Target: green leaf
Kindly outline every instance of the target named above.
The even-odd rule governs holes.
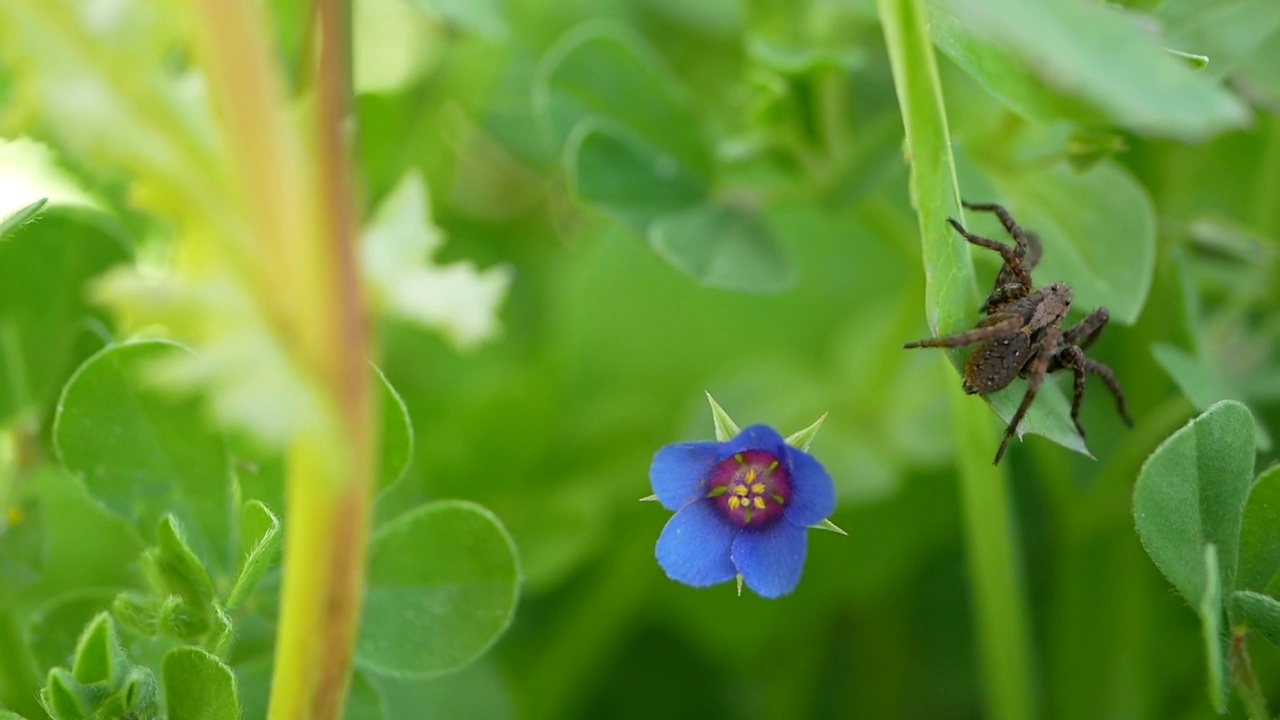
[[[1067,282],[1074,294],[1074,306],[1086,313],[1096,307],[1107,307],[1113,320],[1126,325],[1134,324],[1141,312],[1151,286],[1156,253],[1154,208],[1144,189],[1128,171],[1113,161],[1102,161],[1083,173],[1077,173],[1060,164],[1048,170],[1022,173],[1002,173],[991,167],[989,176],[1020,225],[1039,234],[1044,246],[1043,260],[1033,273],[1039,285],[1051,280]]]
[[[1212,542],[1204,546],[1204,594],[1198,605],[1198,611],[1201,621],[1206,657],[1209,701],[1220,714],[1226,711],[1227,687],[1224,681],[1229,638],[1223,631],[1223,584],[1220,576],[1217,549]]]
[[[1232,596],[1236,604],[1241,610],[1250,623],[1262,633],[1271,643],[1280,646],[1280,601],[1267,595],[1251,591],[1237,591]]]
[[[100,313],[86,303],[84,286],[89,279],[129,257],[119,231],[106,215],[81,208],[46,208],[37,219],[0,238],[0,424],[7,424],[14,416],[34,406],[51,405],[63,383],[82,359],[103,346],[107,339]]]
[[[7,508],[0,504],[0,608],[6,608],[21,591],[31,586],[39,577],[44,567],[48,540],[43,508],[37,498],[31,496],[20,504]]]
[[[97,615],[110,606],[114,593],[109,590],[83,590],[53,598],[37,608],[27,626],[25,638],[37,666],[43,668],[57,666],[66,662],[67,657],[72,657],[83,631]]]
[[[48,202],[48,198],[41,198],[21,207],[0,221],[0,238],[3,238],[33,219]]]
[[[1234,587],[1239,590],[1264,591],[1280,571],[1280,523],[1280,465],[1274,465],[1262,473],[1254,482],[1250,489],[1244,510],[1240,540],[1238,572]]]
[[[725,442],[737,436],[742,431],[738,425],[718,403],[710,393],[705,392],[712,412],[715,436],[718,442]]]
[[[157,546],[146,551],[144,561],[153,584],[162,597],[166,595],[182,600],[180,605],[172,605],[172,611],[162,614],[163,629],[184,640],[194,640],[207,635],[214,626],[216,613],[213,587],[208,573],[186,542],[176,519],[171,515],[165,515],[157,526]]]
[[[186,646],[173,649],[164,656],[162,668],[163,681],[169,720],[239,720],[240,714],[235,677],[230,668],[215,656],[198,647]]]
[[[789,252],[758,213],[732,206],[703,204],[685,211],[660,217],[649,227],[648,242],[661,258],[706,286],[754,294],[774,294],[792,287],[796,280],[796,270]]]
[[[222,436],[208,429],[199,399],[191,397],[176,397],[149,386],[144,380],[149,369],[188,350],[168,342],[150,341],[110,346],[84,363],[65,386],[52,435],[62,464],[82,482],[90,495],[106,509],[134,523],[145,537],[151,538],[163,515],[172,512],[180,522],[194,551],[217,571],[225,573],[230,568],[232,483]]]
[[[1171,48],[1208,56],[1207,72],[1214,78],[1224,78],[1233,73],[1249,55],[1280,27],[1280,5],[1270,0],[1218,0],[1209,4],[1192,0],[1173,0],[1163,4],[1154,14],[1163,26],[1165,44]]]
[[[481,506],[461,501],[441,501],[418,507],[379,529],[373,536],[370,549],[367,592],[356,650],[357,664],[368,670],[391,675],[428,676],[463,667],[484,652],[506,628],[513,614],[519,586],[519,570],[512,541],[495,516]]]
[[[40,691],[41,701],[46,710],[54,720],[81,720],[89,713],[90,703],[84,692],[71,674],[62,668],[55,668],[49,671],[46,684]]]
[[[415,445],[415,439],[411,418],[404,400],[379,368],[373,366],[382,387],[381,406],[381,421],[379,439],[378,475],[377,488],[379,492],[386,492],[402,479],[413,457]]]
[[[592,117],[608,118],[624,126],[636,137],[651,146],[663,149],[692,174],[707,179],[712,177],[712,154],[698,133],[698,119],[676,85],[669,78],[652,51],[643,41],[626,29],[606,21],[591,21],[578,26],[562,36],[539,64],[533,81],[534,107],[557,142],[563,145],[579,122]]]
[[[352,674],[352,682],[348,692],[344,709],[344,720],[382,720],[389,717],[383,700],[375,687],[370,684],[364,673],[357,671]]]
[[[1245,106],[1205,74],[1198,73],[1164,51],[1161,41],[1142,27],[1135,16],[1108,5],[1074,0],[1043,0],[1034,4],[1016,0],[948,0],[944,5],[957,19],[958,23],[1009,54],[1017,65],[1031,69],[1045,85],[1097,109],[1115,123],[1138,132],[1193,140],[1245,124],[1249,117]],[[996,72],[1007,69],[1007,64],[993,67]]]
[[[687,209],[705,200],[708,194],[707,179],[694,173],[663,148],[650,143],[616,122],[598,118],[589,118],[577,124],[569,137],[565,150],[565,161],[572,189],[579,198],[627,227],[641,237],[645,237],[653,221],[662,215]]]
[[[243,506],[240,525],[241,539],[241,557],[239,570],[235,583],[224,604],[227,611],[233,610],[248,597],[264,573],[275,563],[281,542],[281,523],[266,505],[253,499]]]
[[[113,688],[123,677],[128,668],[128,662],[123,653],[111,616],[104,612],[95,617],[84,631],[76,648],[73,661],[73,674],[76,681],[83,684],[103,683]]]
[[[1134,491],[1134,515],[1138,535],[1151,559],[1187,602],[1198,606],[1207,593],[1204,548],[1211,543],[1218,548],[1222,588],[1233,588],[1245,500],[1250,486],[1254,461],[1253,420],[1247,408],[1233,401],[1220,402],[1169,437],[1148,457],[1141,470]]]

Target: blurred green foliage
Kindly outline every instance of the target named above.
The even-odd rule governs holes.
[[[960,380],[941,357],[901,351],[901,343],[929,335],[940,308],[926,305],[916,208],[909,193],[900,109],[875,3],[639,0],[356,0],[355,25],[359,186],[366,215],[413,170],[425,177],[444,257],[515,269],[500,340],[466,354],[412,324],[388,318],[378,328],[385,377],[383,462],[368,600],[378,616],[360,647],[348,718],[985,718],[955,466],[963,451],[946,402]],[[1137,424],[1126,430],[1104,390],[1091,379],[1082,417],[1094,460],[1035,436],[1013,446],[1004,461],[1030,627],[1034,708],[1042,718],[1212,718],[1204,695],[1207,645],[1226,663],[1231,651],[1204,638],[1200,618],[1249,622],[1277,642],[1275,514],[1251,494],[1238,537],[1241,567],[1217,546],[1210,583],[1202,544],[1165,543],[1194,584],[1145,554],[1131,512],[1143,460],[1194,414],[1228,398],[1246,403],[1256,425],[1259,498],[1275,496],[1273,435],[1280,415],[1280,282],[1280,12],[1270,0],[1128,2],[939,0],[914,4],[928,13],[962,197],[1004,203],[1046,246],[1037,282],[1070,281],[1078,316],[1105,304],[1113,322],[1090,353],[1117,371]],[[99,208],[59,202],[0,237],[0,557],[0,705],[43,718],[27,687],[57,687],[57,704],[84,705],[84,683],[106,683],[118,702],[150,703],[159,676],[167,697],[264,716],[278,576],[269,539],[282,499],[279,457],[206,421],[191,402],[142,392],[113,371],[133,353],[181,351],[154,343],[101,348],[119,334],[86,298],[91,278],[117,261],[163,264],[165,230],[133,209],[124,181],[71,154],[57,157]],[[711,438],[702,391],[710,390],[738,421],[792,429],[830,412],[812,450],[835,478],[840,505],[832,519],[850,534],[814,542],[799,591],[778,602],[670,584],[653,561],[653,544],[667,515],[641,502],[651,453],[666,442]],[[200,612],[234,614],[235,642],[220,657],[213,625],[195,633],[203,651],[158,632],[125,636],[98,613],[149,589],[146,559],[165,554],[167,537],[208,566]],[[479,618],[475,638],[397,622],[397,594],[444,534],[469,543],[420,573],[413,602],[511,604],[509,542],[518,550],[523,583],[514,622],[486,656],[451,676],[428,676],[484,651],[507,617]],[[278,52],[294,81],[301,73],[307,10],[291,0],[271,1]],[[1280,649],[1253,634],[1247,640],[1262,695],[1280,704]],[[956,324],[971,324],[999,261],[979,251],[971,304],[942,307]],[[110,677],[79,677],[85,625],[102,634]],[[445,524],[418,527],[424,500],[459,499]],[[51,127],[16,117],[13,127],[57,147]],[[1235,577],[1211,611],[1201,588]],[[1003,237],[990,217],[966,219],[980,235]],[[1166,50],[1209,57],[1196,71]],[[102,433],[139,435],[126,447],[103,441]],[[423,661],[414,648],[459,641]],[[1045,422],[1067,420],[1061,392]],[[155,533],[162,518],[176,518],[182,531]],[[1004,423],[982,408],[991,438]]]

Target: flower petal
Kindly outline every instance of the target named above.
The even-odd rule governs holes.
[[[662,448],[655,454],[649,473],[651,485],[658,500],[667,510],[678,511],[704,492],[704,480],[717,461],[723,444],[712,442],[693,442],[668,445]]]
[[[671,579],[694,587],[705,587],[730,580],[738,573],[730,559],[730,550],[739,529],[721,517],[711,502],[694,502],[681,509],[668,521],[657,542],[655,554],[659,564]]]
[[[734,439],[722,445],[720,457],[722,459],[730,457],[735,454],[749,450],[762,450],[781,460],[787,448],[784,440],[773,428],[763,425],[755,425],[742,430]]]
[[[791,593],[799,583],[807,551],[807,530],[785,522],[776,522],[761,531],[741,531],[733,543],[731,553],[732,561],[750,589],[762,597],[772,599]]]
[[[809,454],[793,448],[788,448],[787,453],[790,467],[791,493],[790,503],[784,508],[784,518],[793,525],[802,528],[814,525],[829,517],[835,509],[836,497],[832,479],[820,463]]]

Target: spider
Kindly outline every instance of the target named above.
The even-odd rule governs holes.
[[[1064,330],[1062,326],[1074,296],[1065,283],[1053,283],[1035,290],[1029,274],[1041,257],[1041,246],[1035,234],[1024,231],[1001,205],[963,203],[965,209],[994,213],[1016,244],[1012,247],[968,232],[958,221],[949,218],[948,223],[970,243],[999,253],[1004,261],[990,294],[980,310],[984,315],[973,329],[949,336],[925,339],[903,345],[906,349],[931,347],[950,348],[978,345],[965,362],[962,384],[965,393],[984,395],[1005,388],[1018,376],[1027,379],[1026,393],[1006,429],[993,462],[998,464],[1047,374],[1070,368],[1074,375],[1074,391],[1070,416],[1082,440],[1086,433],[1079,419],[1087,372],[1098,376],[1116,398],[1119,414],[1127,425],[1132,425],[1121,386],[1110,368],[1086,356],[1084,351],[1095,341],[1110,317],[1106,308],[1097,308],[1074,326]]]

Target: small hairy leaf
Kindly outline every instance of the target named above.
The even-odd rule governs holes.
[[[111,512],[133,522],[144,537],[153,538],[162,517],[170,512],[180,521],[193,551],[221,573],[230,567],[232,483],[222,436],[209,429],[199,400],[191,397],[176,397],[149,386],[146,373],[156,364],[190,352],[169,342],[146,341],[112,346],[89,359],[78,369],[64,389],[52,433],[62,464],[83,483],[91,496]]]
[[[1250,591],[1238,591],[1233,594],[1233,599],[1249,622],[1263,634],[1271,643],[1280,646],[1280,600],[1261,593]]]
[[[247,598],[263,575],[276,561],[281,541],[281,528],[279,519],[262,502],[251,500],[245,504],[242,510],[240,527],[241,537],[241,557],[238,576],[224,604],[228,611],[232,610]]]
[[[82,684],[103,683],[113,687],[124,675],[127,669],[128,663],[123,653],[112,619],[108,613],[100,613],[83,632],[75,652],[73,663],[73,674],[76,681]]]
[[[373,536],[370,549],[367,592],[356,652],[357,664],[369,670],[389,675],[426,676],[461,668],[476,658],[495,641],[511,620],[518,592],[519,574],[514,545],[504,528],[488,510],[469,502],[442,501],[420,506],[380,528]]]
[[[796,271],[790,254],[777,236],[758,213],[732,206],[704,204],[673,214],[660,217],[649,227],[648,242],[661,258],[706,286],[747,293],[768,294],[780,292],[793,286],[796,280]]]
[[[1216,546],[1221,588],[1233,588],[1241,531],[1241,520],[1254,466],[1253,418],[1242,404],[1226,400],[1215,405],[1164,441],[1145,461],[1134,488],[1134,514],[1137,531],[1145,549],[1160,570],[1190,605],[1198,606],[1208,591],[1204,555],[1207,544]]]
[[[183,646],[170,651],[163,657],[162,672],[169,720],[239,720],[240,714],[235,677],[230,668],[215,656],[200,648],[192,646]]]
[[[157,546],[146,551],[144,559],[153,584],[162,597],[167,595],[169,603],[174,598],[181,599],[181,605],[173,605],[173,612],[162,612],[162,623],[168,617],[165,630],[185,640],[193,640],[207,634],[214,626],[214,591],[209,575],[198,558],[186,542],[176,519],[171,515],[166,515],[159,523],[157,531]]]
[[[1280,510],[1280,465],[1275,465],[1263,472],[1254,482],[1250,489],[1244,511],[1241,530],[1238,573],[1234,587],[1239,590],[1264,591],[1280,571]]]
[[[49,671],[45,686],[41,690],[41,701],[45,709],[54,720],[82,720],[89,711],[90,704],[84,692],[71,674],[62,668],[55,668]]]

